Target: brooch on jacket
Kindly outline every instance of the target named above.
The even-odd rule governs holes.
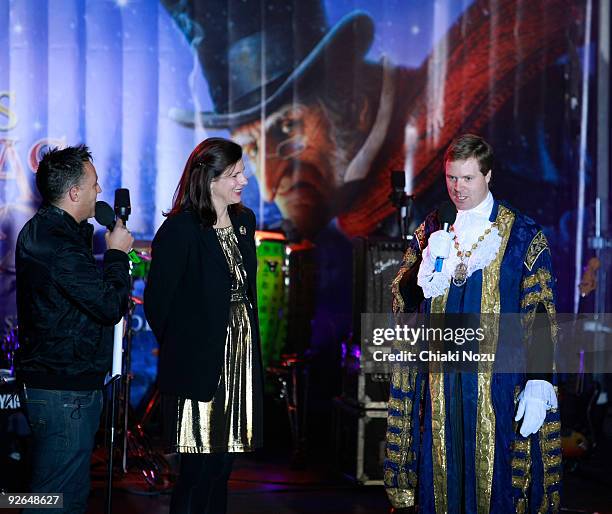
[[[247,231],[245,227],[241,225],[239,228],[239,231],[241,235],[246,235]]]

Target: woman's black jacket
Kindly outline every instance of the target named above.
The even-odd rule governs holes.
[[[144,306],[146,317],[160,346],[158,374],[158,383],[161,392],[185,397],[200,401],[210,401],[216,391],[222,367],[227,327],[229,319],[231,275],[228,265],[214,229],[202,226],[196,213],[188,210],[167,218],[158,231],[152,243],[152,261],[144,296]],[[244,208],[237,214],[230,216],[248,278],[248,294],[256,314],[256,277],[255,216],[251,210]],[[254,333],[253,341],[259,344],[259,337]]]

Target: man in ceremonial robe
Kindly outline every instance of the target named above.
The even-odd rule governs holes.
[[[407,365],[393,371],[389,407],[384,484],[395,508],[417,507],[420,513],[470,513],[555,512],[559,511],[561,464],[559,415],[552,374],[531,374],[519,365],[513,372],[494,373],[493,363],[480,362],[477,372],[423,372]],[[410,242],[398,274],[392,285],[395,313],[422,311],[432,314],[467,313],[477,314],[486,337],[480,348],[499,353],[513,341],[518,333],[524,345],[506,356],[526,365],[530,357],[531,346],[540,345],[538,354],[551,364],[557,331],[555,319],[555,282],[551,268],[551,257],[546,238],[535,222],[493,197],[489,189],[492,172],[493,153],[489,144],[478,136],[468,134],[455,138],[447,150],[444,159],[448,193],[458,212],[450,231],[443,230],[436,211],[432,212],[418,228]],[[531,331],[536,321],[546,321],[548,337],[535,339]],[[510,330],[505,322],[501,331],[500,318],[509,313],[517,313],[517,330]],[[434,269],[437,257],[444,258],[441,272]]]

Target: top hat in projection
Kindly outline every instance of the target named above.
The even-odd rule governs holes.
[[[372,18],[362,11],[352,11],[330,28],[327,23],[321,0],[190,0],[162,0],[188,41],[196,51],[210,90],[214,111],[198,113],[174,108],[169,115],[181,124],[194,127],[198,114],[203,126],[211,128],[232,128],[260,118],[263,111],[269,112],[278,107],[292,90],[295,83],[313,71],[318,63],[335,66],[362,60],[373,40],[374,29]]]

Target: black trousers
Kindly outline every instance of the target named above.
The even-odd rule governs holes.
[[[225,514],[227,510],[227,494],[228,482],[232,469],[235,453],[187,454],[181,454],[180,473],[172,495],[170,507],[170,514]]]

